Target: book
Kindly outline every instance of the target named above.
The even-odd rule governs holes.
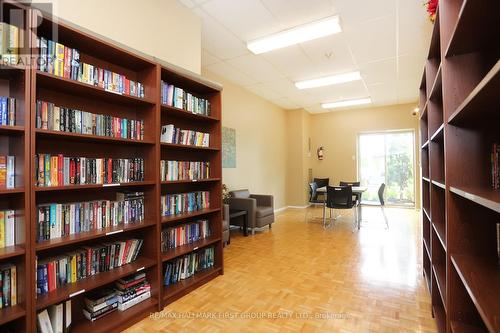
[[[14,246],[16,241],[15,236],[16,229],[15,220],[15,210],[7,210],[0,213],[0,224],[4,223],[3,232],[3,238],[1,234],[0,237],[4,239],[0,239],[0,248],[2,243],[6,246]],[[3,216],[3,222],[2,222],[2,214]],[[0,225],[0,231],[2,228]]]
[[[151,297],[151,293],[150,290],[139,295],[138,296],[127,301],[122,303],[118,303],[118,310],[123,311],[124,311],[132,307],[133,306],[138,304],[150,298]]]
[[[7,156],[6,177],[6,187],[11,189],[16,187],[15,186],[15,157],[13,156]]]
[[[494,190],[500,189],[500,145],[496,143],[495,142],[492,146],[491,153],[491,185]]]
[[[167,286],[188,278],[200,271],[213,267],[214,263],[214,247],[208,247],[188,254],[170,261],[165,264],[164,283]]]
[[[92,322],[97,320],[117,310],[118,304],[119,303],[115,302],[108,308],[103,312],[98,312],[100,313],[95,315],[86,309],[84,309],[82,310],[85,317],[86,318]]]
[[[38,331],[41,333],[54,333],[49,315],[47,309],[43,309],[40,313],[37,314],[37,323]]]
[[[7,52],[6,57],[9,63],[13,65],[17,65],[18,64],[19,56],[19,29],[17,26],[13,25],[8,25],[8,33]]]
[[[171,124],[166,125],[162,126],[161,133],[160,141],[163,143],[189,145],[201,147],[209,147],[210,137],[209,133],[200,132],[192,130],[187,130],[174,127],[175,126]]]
[[[69,333],[70,331],[71,326],[72,322],[72,304],[71,300],[67,300],[64,304],[65,304],[64,309],[64,331],[65,333]]]
[[[84,299],[85,306],[92,312],[96,311],[103,307],[103,303],[106,306],[116,301],[116,291],[111,288],[103,288],[105,289],[100,289],[87,293]]]
[[[174,161],[162,160],[160,164],[160,169],[161,181],[193,180],[206,179],[210,178],[210,163],[203,161]]]
[[[63,333],[63,328],[64,330],[63,323],[63,303],[59,303],[61,304],[54,305],[49,307],[48,310],[50,320],[52,327],[53,332],[56,333]]]
[[[193,223],[188,223],[174,227],[166,228],[162,230],[161,235],[161,248],[163,252],[167,251],[170,249],[178,247],[186,244],[190,244],[208,237],[211,235],[210,224],[208,220],[199,220]]]
[[[165,105],[171,106],[182,109],[186,111],[207,116],[209,116],[211,112],[211,106],[210,102],[206,99],[201,97],[196,96],[192,93],[188,92],[181,88],[167,83],[162,80],[160,90],[161,88],[161,103]]]
[[[7,180],[7,160],[6,156],[1,156],[0,154],[0,188],[6,188]]]
[[[168,216],[175,215],[197,211],[205,209],[210,208],[210,192],[206,191],[197,191],[199,192],[179,193],[168,194],[160,197],[161,207],[161,212],[162,216]]]

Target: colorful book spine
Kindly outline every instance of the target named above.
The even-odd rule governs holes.
[[[208,220],[200,220],[194,223],[189,223],[174,227],[164,229],[161,233],[161,246],[163,253],[169,249],[175,248],[183,245],[190,244],[205,238],[209,237],[211,235],[210,224]]]
[[[164,285],[167,286],[171,285],[188,278],[203,270],[213,267],[214,263],[214,247],[210,247],[197,251],[193,252],[182,257],[170,261],[165,265],[164,280]]]
[[[206,191],[200,191],[196,192],[173,194],[168,194],[161,197],[161,210],[162,216],[168,216],[175,215],[197,211],[209,208],[210,206],[210,192]]]
[[[162,160],[160,166],[161,181],[193,180],[208,179],[210,176],[209,162],[180,161],[170,161]]]
[[[179,128],[175,128],[172,124],[162,126],[161,133],[160,141],[164,143],[174,144],[189,145],[201,147],[210,147],[209,143],[210,135],[209,133],[200,132],[191,130],[184,130]]]

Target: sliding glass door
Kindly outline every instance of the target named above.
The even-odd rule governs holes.
[[[382,183],[386,183],[385,196],[386,204],[413,207],[415,203],[415,183],[414,140],[414,131],[389,131],[391,132],[363,133],[358,135],[358,178],[363,186],[367,186],[368,190],[362,196],[364,202],[374,202],[378,203],[378,189]]]

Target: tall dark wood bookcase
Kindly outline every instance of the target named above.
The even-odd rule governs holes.
[[[0,71],[0,95],[14,97],[17,101],[16,126],[0,126],[0,154],[16,156],[16,189],[0,189],[0,209],[16,209],[18,230],[16,246],[0,249],[0,263],[15,263],[17,267],[18,305],[0,310],[0,332],[9,329],[13,332],[35,332],[38,312],[52,305],[72,299],[72,321],[71,332],[115,332],[127,327],[223,273],[221,193],[222,166],[221,161],[221,86],[194,74],[104,39],[48,14],[25,7],[14,0],[0,1],[4,15],[2,21],[10,23],[6,9],[18,8],[24,15],[23,26],[19,27],[23,37],[22,51],[33,62],[37,61],[37,37],[50,38],[57,35],[57,42],[80,51],[82,61],[125,75],[130,79],[143,83],[145,87],[145,98],[117,94],[98,87],[60,77],[25,66],[2,64]],[[118,191],[142,191],[145,195],[145,218],[143,222],[87,232],[41,242],[37,241],[37,205],[49,203],[64,203],[97,200],[114,200]],[[44,295],[36,296],[36,260],[59,255],[79,247],[129,238],[143,238],[144,243],[136,261],[112,270],[66,285]],[[143,157],[145,166],[145,180],[140,182],[111,185],[77,185],[50,187],[37,187],[35,173],[35,155],[40,153],[61,154],[69,156],[125,158]],[[36,129],[36,100],[41,100],[65,107],[130,119],[144,120],[144,140],[125,139]],[[139,272],[145,272],[152,287],[152,298],[124,311],[117,311],[96,322],[87,321],[82,314],[82,299],[86,293],[111,284],[117,279]],[[209,246],[215,247],[215,265],[175,284],[164,288],[163,279],[165,262]],[[162,228],[191,222],[198,219],[209,219],[212,235],[207,239],[162,253],[160,244]],[[189,214],[161,217],[160,196],[165,194],[201,191],[210,191],[210,208]],[[203,116],[161,104],[161,80],[174,84],[197,96],[208,99],[211,104],[211,116]],[[160,182],[160,160],[210,161],[210,178],[198,181]],[[210,133],[210,148],[189,146],[160,144],[161,125],[174,124],[179,127]]]
[[[500,221],[500,190],[493,190],[491,176],[491,150],[494,143],[500,143],[500,60],[500,2],[493,0],[440,0],[439,7],[420,89],[420,109],[422,187],[423,271],[431,294],[433,314],[440,332],[500,332],[500,267],[497,249],[497,225]]]
[[[30,71],[26,65],[30,58],[28,25],[30,17],[30,12],[28,8],[14,1],[0,1],[2,21],[18,27],[20,40],[19,50],[20,62],[16,65],[2,59],[0,67],[0,95],[16,98],[16,122],[14,126],[0,125],[0,155],[15,155],[15,189],[0,189],[0,210],[15,210],[16,219],[15,246],[0,248],[0,265],[9,263],[16,265],[17,277],[17,305],[0,309],[0,328],[4,327],[13,331],[26,331],[29,325],[30,313],[32,306],[31,287],[30,245],[30,153]]]

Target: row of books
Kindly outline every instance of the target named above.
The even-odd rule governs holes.
[[[144,120],[134,120],[110,116],[111,115],[96,114],[79,110],[58,106],[53,103],[38,100],[36,106],[36,128],[54,131],[59,131],[82,134],[94,135],[128,139],[143,140],[144,134]]]
[[[500,145],[496,143],[495,142],[492,146],[491,155],[491,164],[492,184],[492,188],[496,190],[500,188]]]
[[[199,271],[212,267],[214,264],[214,247],[209,247],[186,255],[168,262],[166,263],[164,278],[164,285],[166,286],[177,283],[181,280],[189,278]]]
[[[121,159],[105,158],[71,157],[66,157],[61,154],[56,155],[44,154],[35,155],[36,179],[37,185],[43,187],[82,184],[108,184],[144,181],[144,160],[140,158]]]
[[[210,134],[191,130],[184,130],[179,128],[175,128],[173,124],[171,124],[162,126],[160,139],[162,143],[189,145],[201,147],[209,147]]]
[[[16,123],[16,99],[11,97],[0,97],[0,125],[5,125],[14,126]]]
[[[161,233],[161,246],[163,253],[169,249],[175,248],[186,244],[190,244],[202,239],[209,237],[211,233],[209,220],[198,220],[198,221],[181,225],[174,227],[164,229]]]
[[[70,299],[63,302],[49,307],[43,310],[37,314],[37,327],[39,333],[57,333],[62,332],[66,333],[70,331],[72,320],[72,300]]]
[[[124,311],[146,300],[151,297],[151,284],[147,281],[145,272],[141,272],[115,281],[114,286],[94,291],[86,295],[84,299],[83,310],[84,317],[93,322],[117,310]]]
[[[17,305],[17,269],[15,265],[7,263],[0,266],[0,308],[4,308]]]
[[[195,192],[183,193],[172,194],[168,194],[161,197],[161,210],[162,216],[168,216],[192,212],[204,209],[209,208],[210,204],[210,192],[206,191],[199,191]]]
[[[132,223],[137,223],[144,220],[144,192],[130,192],[128,193],[117,193],[116,201],[107,200],[59,204],[55,203],[40,205],[37,208],[38,212],[37,223],[37,238],[38,242],[46,240],[53,239],[88,231],[101,229],[113,226],[126,225]]]
[[[20,42],[19,33],[19,29],[17,26],[8,24],[4,22],[0,22],[0,55],[3,63],[5,63],[13,65],[17,65],[19,60],[19,40]]]
[[[15,187],[15,156],[4,156],[0,155],[0,189],[5,188],[11,189]]]
[[[167,83],[161,80],[161,103],[165,105],[171,106],[185,110],[193,113],[202,115],[209,116],[211,111],[211,107],[210,102],[206,99],[198,97],[188,92],[181,88]]]
[[[80,58],[81,55],[79,50],[68,47],[60,43],[41,37],[37,39],[37,44],[39,51],[39,58],[37,62],[39,70],[45,72],[61,77],[100,87],[112,92],[122,94],[143,98],[145,94],[143,85],[139,82],[134,81],[127,78],[123,75],[89,64],[82,62]]]
[[[51,292],[64,285],[92,276],[101,272],[105,272],[132,262],[136,260],[142,245],[143,239],[129,239],[129,240],[105,243],[93,246],[86,246],[69,253],[64,254],[54,257],[46,258],[37,262],[36,267],[36,288],[37,294],[45,294]]]
[[[16,214],[14,210],[0,210],[0,248],[16,245],[16,227],[15,218]]]
[[[161,181],[193,180],[201,179],[205,179],[209,178],[209,167],[210,163],[202,161],[198,162],[190,161],[175,161],[161,160],[160,167]]]

